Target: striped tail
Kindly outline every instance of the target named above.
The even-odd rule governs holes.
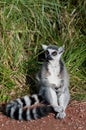
[[[5,109],[5,114],[10,117],[14,119],[21,120],[28,120],[37,119],[42,117],[48,115],[48,113],[52,111],[52,108],[51,107],[46,105],[44,106],[38,106],[35,108],[28,108],[28,107],[39,103],[43,101],[43,98],[39,95],[33,94],[35,95],[29,96],[24,96],[23,98],[19,98],[9,102],[6,106]]]

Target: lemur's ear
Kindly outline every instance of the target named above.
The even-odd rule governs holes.
[[[62,54],[64,51],[65,45],[64,45],[58,49],[59,54]]]
[[[47,45],[42,44],[42,47],[45,51],[47,49]]]

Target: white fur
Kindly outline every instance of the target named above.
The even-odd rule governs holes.
[[[15,107],[12,107],[11,109],[11,113],[10,114],[11,118],[14,118]]]
[[[58,63],[55,61],[51,61],[51,62],[48,67],[49,73],[50,71],[50,76],[47,77],[49,82],[49,83],[54,84],[59,87],[61,83],[61,80],[58,75],[59,75],[60,69],[59,63]]]
[[[27,111],[27,115],[26,113],[27,117],[27,120],[31,120],[30,114],[30,110],[28,108]]]
[[[19,105],[23,106],[21,105],[23,105],[20,99],[20,98],[15,99],[18,101]]]
[[[36,108],[32,109],[33,115],[34,113],[34,118],[37,119],[37,117]]]
[[[38,96],[35,94],[33,94],[32,97],[34,97],[36,101],[35,100],[35,104],[39,103]]]
[[[27,95],[25,96],[24,97],[24,98],[26,105],[30,105],[31,104],[31,100],[30,100],[28,95]]]
[[[47,45],[43,45],[42,43],[42,47],[45,51],[47,49]]]
[[[22,120],[22,108],[20,108],[19,111],[19,120]]]

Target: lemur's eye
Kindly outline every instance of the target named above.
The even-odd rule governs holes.
[[[48,55],[49,53],[48,49],[47,51],[46,49],[45,54]]]
[[[53,54],[51,55],[56,56],[57,54],[57,52],[55,51],[51,53]]]

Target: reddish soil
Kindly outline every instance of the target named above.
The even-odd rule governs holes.
[[[67,115],[65,118],[66,119],[58,120],[60,119],[55,119],[54,114],[50,114],[46,117],[44,117],[41,119],[29,121],[17,121],[13,119],[11,119],[7,117],[1,113],[0,114],[0,130],[86,130],[86,102],[84,102],[72,101],[69,105],[66,111]]]

